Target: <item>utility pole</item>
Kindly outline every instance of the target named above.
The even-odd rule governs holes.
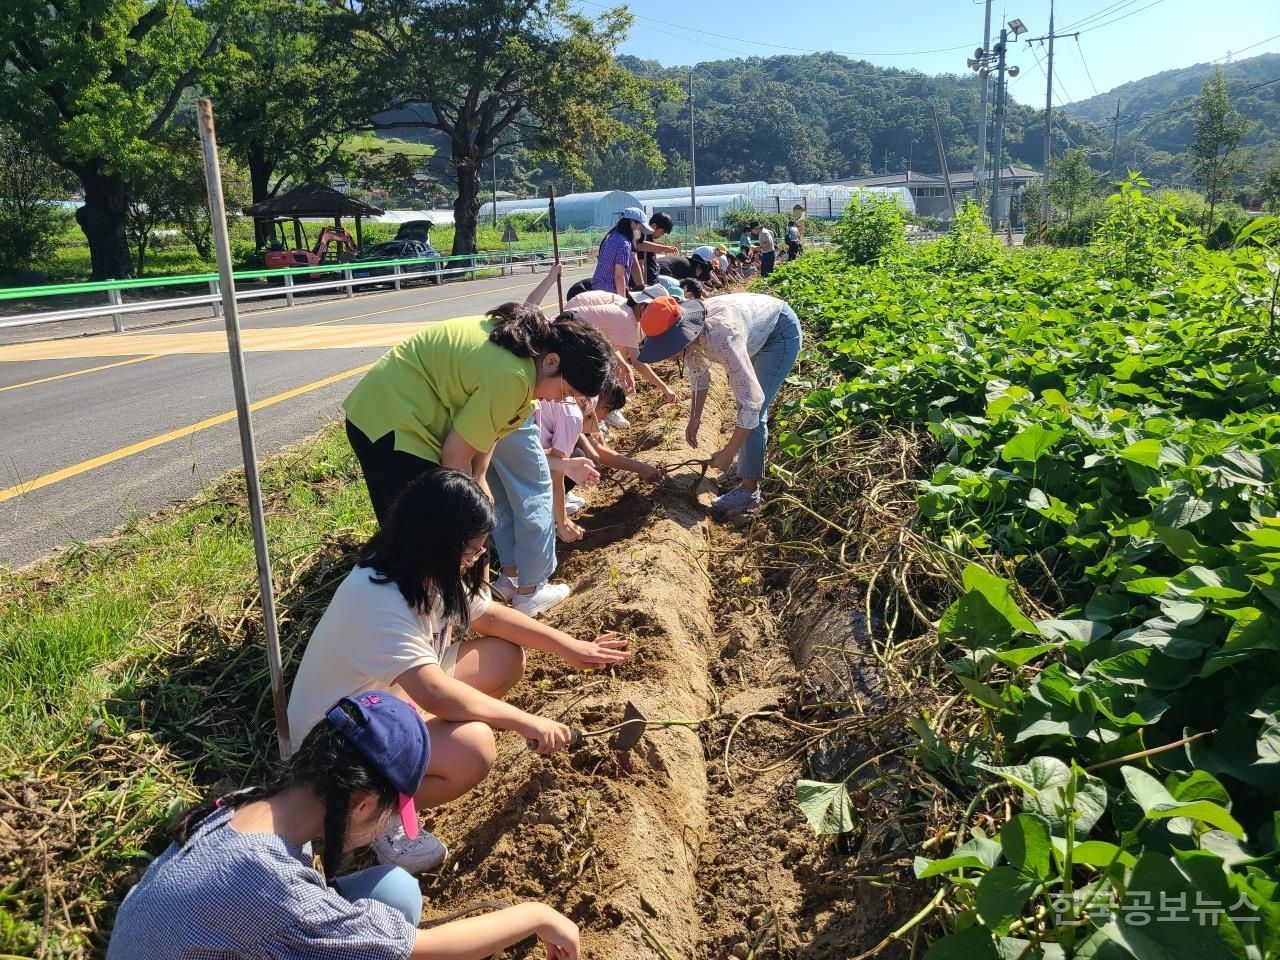
[[[1058,38],[1074,37],[1078,39],[1079,33],[1056,35],[1054,31],[1054,0],[1050,0],[1051,8],[1049,33],[1045,36],[1028,40],[1028,42],[1048,41],[1046,100],[1044,128],[1044,175],[1041,206],[1041,224],[1047,224],[1049,219],[1049,194],[1048,187],[1052,162],[1052,121],[1054,41]]]
[[[987,122],[988,104],[988,77],[982,76],[980,80],[981,84],[980,105],[978,135],[978,152],[974,180],[975,184],[982,182],[985,177],[988,140],[988,126]],[[992,4],[993,0],[986,0],[982,51],[990,51],[990,32]]]
[[[999,190],[1003,161],[1003,131],[1005,115],[1005,83],[1007,30],[1002,27],[996,51],[998,57],[997,68],[995,115],[996,128],[994,146],[992,180],[989,201],[989,218],[992,229],[996,229],[999,223],[998,210]]]
[[[696,167],[694,129],[694,90],[693,81],[694,75],[693,68],[691,65],[689,72],[690,134],[690,195],[691,199],[690,220],[694,238],[697,236],[696,180]]]
[[[1116,168],[1118,145],[1118,129],[1120,114],[1120,103],[1117,99],[1115,118],[1113,128],[1113,142],[1109,180],[1114,184],[1116,173]]]
[[[1050,0],[1050,16],[1047,67],[1047,74],[1043,173],[1044,179],[1042,191],[1041,213],[1040,224],[1048,224],[1050,215],[1049,190],[1049,182],[1052,158],[1052,106],[1053,84],[1054,30],[1054,1]]]

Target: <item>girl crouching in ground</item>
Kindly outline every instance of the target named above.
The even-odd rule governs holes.
[[[338,875],[348,852],[367,844],[393,820],[401,819],[406,830],[418,829],[412,799],[428,767],[432,744],[425,724],[411,707],[387,691],[370,691],[332,704],[299,746],[283,772],[269,784],[204,802],[185,814],[174,831],[172,844],[149,868],[121,905],[108,949],[107,960],[191,960],[215,956],[227,960],[357,958],[369,960],[481,960],[533,934],[545,944],[549,960],[576,960],[579,945],[578,930],[570,920],[544,904],[528,903],[419,931],[422,899],[417,880],[401,869],[384,866]],[[324,876],[314,868],[307,844],[323,839]]]
[[[581,641],[501,605],[492,604],[484,582],[486,542],[494,523],[492,507],[474,478],[460,471],[438,467],[410,482],[393,506],[387,521],[362,550],[357,564],[340,585],[310,639],[292,687],[288,711],[291,730],[307,731],[323,718],[329,703],[373,689],[391,689],[421,710],[427,721],[432,743],[431,761],[414,796],[418,809],[437,806],[462,796],[487,776],[497,756],[493,729],[511,730],[536,743],[537,752],[546,756],[568,745],[571,730],[562,723],[527,713],[501,699],[523,676],[526,647],[555,653],[576,669],[603,668],[628,659],[627,642],[609,633],[594,641]],[[446,855],[445,847],[427,831],[412,837],[396,825],[372,844],[379,861],[417,873],[440,866]],[[463,634],[470,628],[473,638],[458,642],[453,633]]]

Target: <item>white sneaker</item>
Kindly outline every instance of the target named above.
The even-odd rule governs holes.
[[[571,491],[565,494],[565,504],[566,512],[570,517],[575,516],[583,510],[587,505],[586,500]]]
[[[516,594],[518,590],[518,584],[509,576],[502,574],[491,586],[491,590],[509,603]]]
[[[433,870],[441,866],[447,857],[447,847],[428,831],[420,830],[418,836],[412,840],[407,839],[402,825],[397,823],[390,831],[378,837],[372,846],[379,863],[399,867],[414,875]]]
[[[616,427],[622,429],[628,428],[630,425],[629,421],[623,416],[620,410],[613,410],[604,422],[610,426]]]
[[[570,595],[571,589],[569,585],[544,582],[530,595],[515,594],[510,601],[513,608],[527,616],[535,618],[552,608]]]

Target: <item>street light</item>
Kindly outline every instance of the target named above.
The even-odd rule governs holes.
[[[992,174],[989,203],[989,219],[994,230],[998,222],[999,185],[1003,164],[1003,131],[1007,87],[1006,76],[1017,77],[1020,72],[1018,66],[1006,66],[1007,45],[1011,30],[1015,39],[1028,31],[1020,18],[1008,22],[1007,28],[1001,30],[999,41],[991,50],[976,49],[974,57],[966,61],[967,65],[985,80],[994,73],[997,78],[996,101],[996,135],[993,155],[994,167]]]

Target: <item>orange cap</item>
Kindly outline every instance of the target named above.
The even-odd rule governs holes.
[[[656,337],[672,329],[680,320],[682,313],[679,303],[674,297],[667,296],[656,299],[647,306],[641,315],[640,324],[646,337]]]

